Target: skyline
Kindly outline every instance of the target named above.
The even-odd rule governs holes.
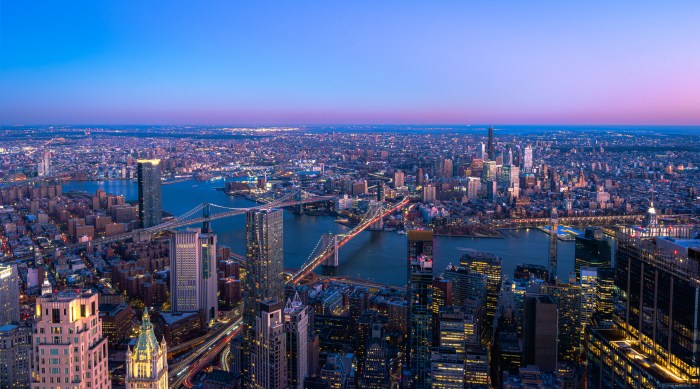
[[[581,5],[530,3],[473,4],[451,3],[425,5],[414,2],[335,4],[315,4],[311,2],[248,4],[209,3],[205,6],[175,2],[165,7],[134,2],[107,4],[75,2],[70,6],[48,3],[39,8],[23,2],[3,1],[0,10],[0,125],[73,124],[207,125],[462,124],[492,123],[534,125],[700,125],[700,42],[693,37],[700,36],[700,3],[679,2],[674,9],[660,5],[631,3]]]

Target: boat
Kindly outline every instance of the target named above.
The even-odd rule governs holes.
[[[400,235],[406,235],[406,234],[405,230],[401,229],[399,230],[397,230],[397,234]]]

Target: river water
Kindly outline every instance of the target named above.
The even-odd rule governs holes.
[[[406,285],[407,237],[394,232],[364,231],[355,237],[340,250],[339,265],[336,274],[364,279],[395,286]],[[536,229],[509,230],[506,239],[453,237],[434,237],[434,271],[437,276],[449,263],[458,263],[461,255],[468,249],[490,252],[503,257],[503,273],[511,276],[517,264],[524,263],[538,264],[546,266],[548,254],[548,235]],[[284,244],[285,268],[297,268],[306,261],[322,234],[328,232],[341,233],[350,229],[335,222],[333,217],[297,215],[285,210],[284,223]],[[214,188],[223,186],[222,182],[185,181],[162,186],[163,210],[174,215],[180,215],[203,201],[229,207],[250,207],[253,203],[242,198],[229,196]],[[212,225],[220,245],[227,245],[236,253],[245,255],[245,221],[242,215],[214,221]],[[85,191],[92,194],[99,188],[109,193],[125,196],[127,201],[137,201],[137,185],[135,181],[116,180],[112,181],[73,181],[63,185],[63,191]],[[558,248],[559,263],[558,272],[561,279],[567,279],[569,273],[573,271],[574,255],[574,244],[570,241],[559,241]]]

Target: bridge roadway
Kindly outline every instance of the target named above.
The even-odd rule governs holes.
[[[619,223],[629,223],[641,221],[644,218],[645,214],[637,214],[635,215],[617,215],[595,216],[585,216],[559,217],[558,221],[560,225],[607,225]],[[498,228],[503,228],[534,227],[546,225],[550,224],[550,218],[513,218],[509,219],[498,219],[490,221],[492,226]],[[668,219],[688,218],[692,215],[680,214],[675,215],[662,215],[661,218]]]
[[[315,196],[306,199],[267,203],[255,207],[245,208],[233,208],[223,207],[212,204],[212,206],[230,209],[229,211],[217,213],[196,218],[189,218],[194,214],[204,209],[204,203],[198,205],[192,209],[174,219],[167,221],[156,226],[140,229],[126,233],[100,238],[85,242],[74,243],[65,247],[66,250],[72,250],[81,248],[90,245],[96,245],[109,243],[131,239],[139,235],[150,235],[167,230],[224,218],[240,215],[254,209],[265,209],[280,208],[302,204],[306,204],[330,200],[333,196]]]
[[[344,245],[362,231],[378,220],[403,207],[409,203],[409,198],[405,197],[398,203],[383,212],[377,214],[365,216],[361,222],[346,234],[342,234],[342,239],[338,241],[337,246],[338,249]],[[288,284],[297,284],[300,282],[318,266],[334,253],[334,245],[331,244],[326,247],[315,257],[302,266],[298,272],[287,281]]]

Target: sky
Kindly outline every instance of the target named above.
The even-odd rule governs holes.
[[[0,0],[0,125],[79,124],[309,125],[328,124],[603,124],[700,125],[700,1],[589,1],[585,2],[519,1],[276,1],[69,1]]]

